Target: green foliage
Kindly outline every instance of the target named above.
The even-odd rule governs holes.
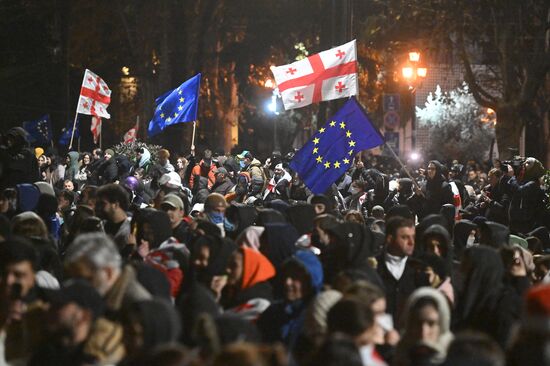
[[[491,142],[494,137],[494,129],[491,122],[487,122],[487,116],[483,109],[475,101],[467,85],[463,83],[463,86],[444,94],[438,86],[434,94],[430,93],[424,108],[417,108],[417,118],[420,125],[427,125],[430,130],[430,144],[427,150],[428,156],[445,162],[451,157],[460,161],[466,161],[472,159],[479,161],[487,160]]]
[[[135,162],[136,160],[136,155],[135,150],[142,147],[147,149],[151,154],[151,161],[153,164],[157,162],[158,158],[158,151],[164,147],[157,145],[150,144],[137,140],[130,143],[126,143],[122,142],[112,147],[116,155],[123,155],[127,157],[130,161]]]

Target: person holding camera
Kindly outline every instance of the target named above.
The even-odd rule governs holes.
[[[500,184],[501,184],[504,192],[510,196],[510,203],[508,212],[510,228],[512,232],[525,234],[540,226],[545,226],[545,202],[545,196],[544,192],[541,188],[540,179],[544,174],[545,170],[541,162],[534,158],[530,157],[525,159],[518,165],[519,169],[514,169],[507,162],[503,162],[501,169],[507,173],[502,176]],[[509,172],[513,169],[513,175]]]

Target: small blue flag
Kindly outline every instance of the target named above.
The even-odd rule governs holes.
[[[383,144],[384,140],[377,128],[372,124],[363,108],[359,104],[355,98],[351,98],[336,114],[331,117],[323,127],[319,129],[312,139],[301,148],[290,163],[290,167],[297,172],[308,188],[315,194],[322,194],[341,176],[345,173],[352,163],[355,155],[362,150],[370,149]]]
[[[71,138],[72,131],[73,125],[73,121],[69,121],[66,127],[62,129],[60,138],[59,139],[59,145],[65,146],[69,145]],[[74,134],[74,139],[78,139],[79,137],[79,121],[77,118],[76,125],[76,126]]]
[[[167,126],[179,123],[197,121],[198,100],[199,98],[201,73],[199,73],[186,81],[177,88],[166,93],[156,99],[156,107],[154,115],[148,126],[148,135],[153,136],[164,130]]]
[[[27,131],[30,144],[31,143],[40,146],[50,145],[52,138],[52,131],[50,119],[50,115],[44,115],[39,119],[32,121],[28,121],[23,123],[23,128]]]

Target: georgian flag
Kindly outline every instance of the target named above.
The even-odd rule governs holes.
[[[303,107],[313,103],[358,95],[357,62],[356,39],[345,44],[311,56],[305,59],[286,65],[271,68],[286,110]]]
[[[102,122],[100,117],[96,116],[92,116],[91,125],[91,131],[93,136],[93,140],[95,144],[97,144],[99,139],[99,136],[101,133]]]
[[[133,127],[125,133],[124,138],[123,136],[124,143],[130,143],[135,141],[136,139],[138,127],[138,123],[136,123],[134,127]]]
[[[78,104],[77,113],[80,113],[110,119],[110,115],[107,111],[107,108],[110,102],[111,91],[103,79],[102,79],[94,73],[87,69],[86,69],[79,97]]]

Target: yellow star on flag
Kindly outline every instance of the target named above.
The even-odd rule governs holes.
[[[355,150],[351,150],[348,152],[348,155],[351,155],[349,156],[353,155],[354,151]]]
[[[318,148],[316,146],[313,150],[313,154],[316,154],[318,152]]]
[[[319,128],[319,133],[324,133],[325,132],[325,128],[321,128],[320,130]]]
[[[348,130],[346,133],[346,137],[350,138],[352,134],[351,131]]]
[[[161,113],[160,116],[162,118],[166,117],[165,116],[164,113]]]
[[[344,122],[341,122],[340,124],[340,128],[343,129],[345,129],[346,125]]]
[[[319,138],[314,138],[313,141],[313,142],[316,146],[319,142]]]
[[[169,122],[173,119],[170,117],[169,117],[165,120],[168,122]]]
[[[317,163],[321,163],[323,159],[322,156],[318,156],[316,159]]]
[[[179,100],[182,104],[183,103],[185,99],[182,97],[180,97]]]
[[[183,106],[179,105],[178,108],[178,110],[181,110],[179,111],[183,110]]]
[[[355,141],[351,140],[350,142],[349,140],[349,145],[350,147],[354,147],[356,143]]]
[[[335,123],[337,122],[334,121],[330,122],[329,126],[330,125],[332,127],[333,127],[337,124]]]
[[[178,117],[177,116],[177,112],[174,112],[174,118]]]
[[[324,162],[326,163],[324,165],[326,169],[330,168],[330,162],[326,161],[328,162]]]
[[[340,168],[340,164],[341,165],[339,161],[337,161],[333,163],[335,169],[336,167],[336,169]]]
[[[346,158],[344,159],[343,160],[344,164],[348,164],[351,162]]]
[[[182,92],[180,89],[178,92],[178,95],[181,95],[182,93]]]

